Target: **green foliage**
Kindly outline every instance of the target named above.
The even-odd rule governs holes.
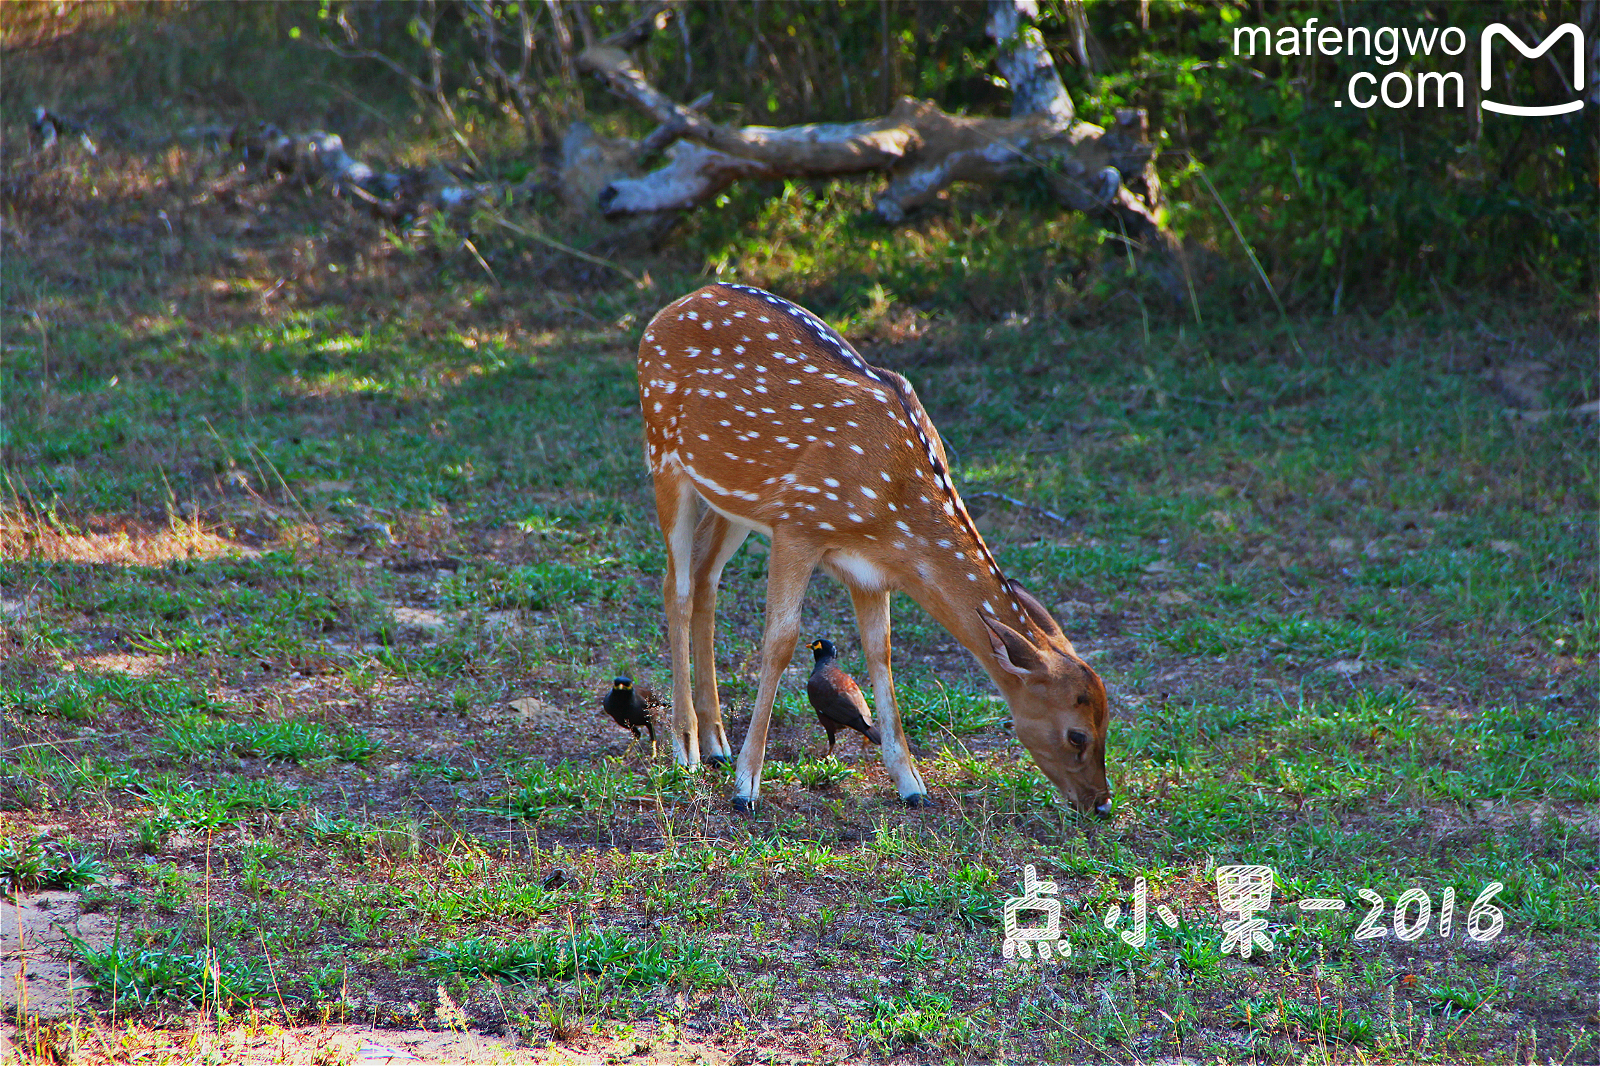
[[[167,724],[160,746],[176,756],[193,756],[223,753],[300,763],[320,758],[334,758],[354,762],[367,762],[377,749],[377,744],[360,730],[336,734],[317,722],[294,718],[271,721],[241,721],[219,720],[197,715],[187,715]]]
[[[995,873],[987,868],[968,863],[951,869],[942,880],[905,880],[894,886],[890,894],[878,901],[901,910],[919,915],[931,923],[954,922],[968,928],[997,924],[1000,915]]]
[[[13,709],[26,713],[53,715],[69,720],[88,720],[108,708],[121,707],[154,715],[167,715],[193,711],[217,711],[225,708],[202,689],[180,681],[142,679],[115,673],[105,674],[76,670],[35,685],[0,683],[0,710]]]
[[[123,942],[120,925],[113,943],[104,948],[95,948],[73,937],[76,954],[93,987],[122,1007],[144,1007],[164,1002],[195,1006],[209,1002],[222,1009],[247,1005],[260,998],[271,995],[274,983],[269,968],[263,960],[214,955],[204,951],[187,951],[178,947],[187,929],[178,929],[165,947],[141,947]]]
[[[1478,35],[1488,23],[1509,21],[1506,5],[1461,1],[1345,3],[1334,17],[1317,1],[1259,5],[1179,0],[1150,6],[1148,30],[1130,20],[1126,4],[1090,3],[1090,24],[1103,56],[1092,81],[1080,67],[1063,69],[1083,117],[1108,124],[1118,107],[1144,106],[1163,137],[1163,179],[1169,187],[1172,225],[1238,257],[1237,242],[1197,173],[1203,168],[1287,300],[1325,309],[1357,296],[1430,299],[1435,288],[1498,280],[1535,281],[1576,294],[1593,285],[1592,235],[1596,227],[1596,127],[1580,113],[1534,120],[1479,113],[1475,92]],[[1234,55],[1235,33],[1253,27],[1300,30],[1312,16],[1334,26],[1431,32],[1456,27],[1471,45],[1458,56],[1412,55],[1404,45],[1391,65],[1372,55],[1260,55]],[[1458,108],[1454,88],[1442,109],[1431,93],[1428,106],[1360,108],[1349,99],[1348,80],[1360,71],[1403,74],[1413,85],[1422,73],[1457,73],[1470,89]],[[1571,94],[1555,64],[1524,62],[1507,46],[1495,56],[1495,82],[1524,102],[1561,102]],[[1516,23],[1526,39],[1536,40],[1563,22],[1578,22],[1577,3],[1542,0],[1518,7]]]
[[[520,769],[512,775],[507,790],[493,798],[485,811],[507,817],[533,817],[550,810],[581,810],[593,807],[604,809],[621,794],[622,787],[628,780],[604,767],[586,767],[564,761],[553,766],[537,764]]]
[[[1052,808],[1059,803],[1059,794],[1053,785],[1042,776],[1030,760],[1021,760],[1009,763],[969,756],[953,757],[953,762],[964,778],[962,789],[969,799],[989,803],[1000,809],[1016,812]]]
[[[92,884],[104,874],[104,868],[99,860],[67,844],[52,842],[40,837],[31,838],[13,837],[0,840],[0,893],[9,894],[57,889],[77,889]]]
[[[668,982],[690,988],[714,987],[727,979],[719,963],[699,944],[670,942],[660,939],[640,941],[612,931],[587,930],[570,935],[547,933],[535,939],[501,942],[473,938],[445,944],[424,958],[423,965],[432,974],[460,973],[478,975],[509,983],[568,981],[579,977],[592,978],[609,987],[649,987]]]
[[[139,821],[138,831],[142,845],[153,851],[171,833],[178,830],[212,831],[236,824],[253,811],[283,811],[297,806],[304,798],[298,790],[273,780],[223,777],[212,787],[197,786],[192,783],[161,780],[140,784],[136,789],[148,802],[152,811]]]
[[[959,1048],[971,1042],[976,1034],[973,1018],[956,1009],[951,995],[918,989],[891,998],[875,997],[871,1005],[871,1014],[856,1026],[860,1035],[873,1044],[887,1051],[906,1044],[925,1044],[941,1048]]]
[[[763,779],[772,783],[793,782],[813,790],[827,789],[855,775],[857,771],[842,763],[835,755],[819,759],[808,756],[804,756],[793,762],[770,761],[763,767]]]

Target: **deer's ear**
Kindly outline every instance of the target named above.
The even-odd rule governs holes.
[[[1037,650],[1027,638],[1004,624],[984,614],[979,615],[985,626],[997,664],[1000,668],[1018,677],[1027,677],[1041,669],[1044,664]]]
[[[1070,651],[1072,647],[1059,625],[1044,605],[1017,581],[1011,579],[1009,583],[1011,590],[1030,618],[1051,641],[1065,646]]]

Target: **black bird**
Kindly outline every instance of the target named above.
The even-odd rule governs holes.
[[[857,683],[837,665],[834,645],[826,639],[816,639],[808,644],[815,657],[814,667],[807,683],[807,695],[829,739],[828,755],[832,755],[837,731],[844,728],[855,729],[876,745],[881,745],[881,732],[872,724],[871,713]]]
[[[625,676],[614,678],[613,687],[603,700],[603,708],[618,725],[631,730],[637,744],[641,726],[648,730],[653,753],[655,749],[655,736],[649,707],[655,702],[648,688],[635,689],[632,679]]]

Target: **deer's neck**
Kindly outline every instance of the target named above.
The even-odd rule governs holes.
[[[947,524],[948,535],[916,540],[895,567],[898,585],[961,643],[996,681],[1000,680],[989,632],[981,619],[988,617],[1028,636],[1036,627],[1010,587],[988,547],[969,523],[957,520]]]

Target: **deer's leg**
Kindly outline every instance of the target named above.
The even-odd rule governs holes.
[[[691,623],[691,649],[694,666],[694,708],[707,761],[725,763],[731,762],[732,751],[725,734],[717,685],[714,634],[717,591],[724,566],[749,535],[750,527],[732,521],[715,510],[707,509],[695,531],[693,553],[693,605]]]
[[[890,607],[891,593],[887,591],[867,591],[851,587],[850,591],[874,694],[874,708],[881,737],[881,750],[885,767],[895,782],[903,802],[912,807],[926,806],[928,800],[927,791],[913,760],[903,730],[893,685],[890,657]]]
[[[673,684],[672,743],[675,764],[687,767],[697,766],[700,761],[697,721],[693,711],[690,665],[690,624],[693,611],[693,550],[696,510],[696,495],[692,485],[685,476],[658,472],[655,479],[658,520],[666,542],[667,556],[663,595],[667,620]]]
[[[793,657],[800,633],[800,608],[809,579],[821,555],[812,547],[792,541],[779,529],[774,531],[769,559],[761,674],[756,705],[738,760],[733,805],[740,810],[751,810],[758,801],[762,769],[771,714],[780,678]]]

